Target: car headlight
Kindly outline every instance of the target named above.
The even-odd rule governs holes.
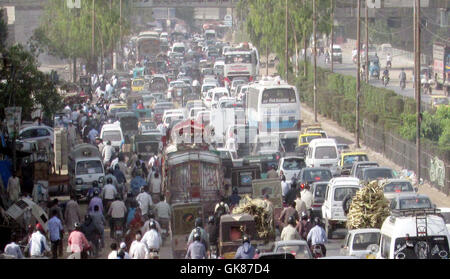
[[[81,178],[77,178],[76,181],[76,185],[79,185],[83,184],[83,180]]]

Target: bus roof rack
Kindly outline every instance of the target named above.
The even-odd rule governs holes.
[[[391,211],[391,216],[398,217],[418,216],[435,215],[440,214],[442,210],[433,208],[434,209],[405,209],[403,210],[395,209]]]

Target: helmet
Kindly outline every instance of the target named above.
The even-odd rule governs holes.
[[[195,227],[201,227],[203,226],[203,222],[201,218],[199,217],[195,219]]]
[[[94,187],[98,187],[98,182],[97,181],[93,181],[92,186]]]
[[[81,224],[77,222],[74,224],[75,230],[77,230],[81,229]]]
[[[248,235],[244,235],[243,238],[242,242],[245,243],[245,242],[250,243],[250,241],[251,241],[249,236]]]
[[[288,221],[287,223],[292,225],[294,226],[296,225],[296,221],[295,217],[291,215],[291,216],[288,217]]]
[[[150,229],[156,229],[156,222],[152,220],[153,221],[150,221],[149,225]]]
[[[314,221],[316,225],[320,225],[321,223],[321,219],[319,217],[315,217],[314,220]]]
[[[112,183],[112,178],[108,177],[107,179],[107,183],[110,184]]]
[[[201,236],[197,233],[194,233],[193,237],[194,241],[200,241],[201,240]]]
[[[302,212],[301,220],[307,220],[308,219],[308,215],[304,212]]]
[[[214,216],[209,216],[208,221],[209,224],[213,224],[215,220],[214,221]]]

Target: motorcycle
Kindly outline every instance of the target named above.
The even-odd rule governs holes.
[[[389,76],[385,75],[383,75],[382,80],[384,86],[386,87],[389,82],[390,79]]]
[[[311,250],[314,258],[316,259],[319,258],[324,257],[324,255],[321,245],[315,244],[317,245],[313,245]]]

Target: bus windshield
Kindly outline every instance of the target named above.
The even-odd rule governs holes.
[[[251,54],[229,54],[225,56],[225,64],[230,64],[243,63],[250,64],[251,62]]]
[[[275,88],[273,89],[268,89],[264,90],[262,97],[262,104],[271,104],[290,103],[296,103],[296,96],[295,91],[291,88]]]

